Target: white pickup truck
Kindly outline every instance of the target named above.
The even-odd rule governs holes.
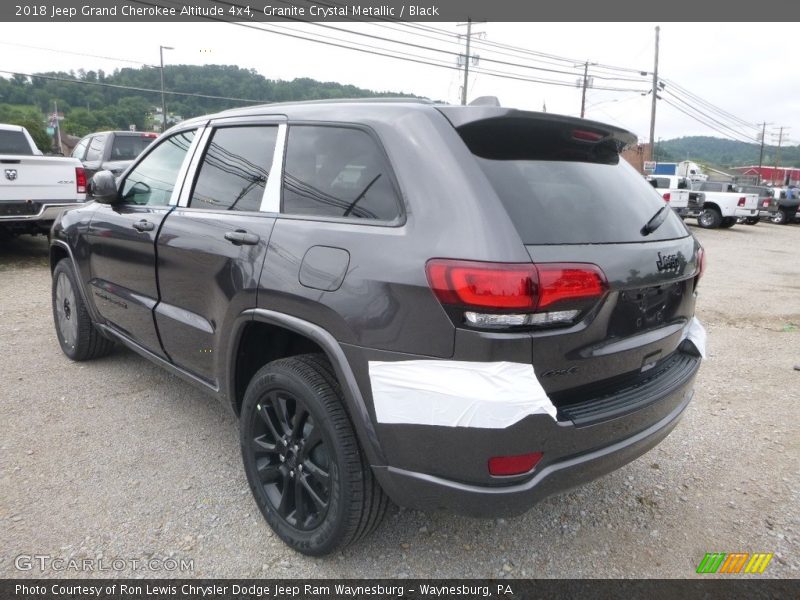
[[[0,124],[0,237],[17,235],[23,233],[37,234],[42,233],[47,234],[55,218],[66,208],[85,202],[87,181],[82,164],[78,159],[53,156],[43,156],[24,127],[13,125]]]
[[[654,175],[647,177],[648,182],[661,194],[663,198],[680,216],[684,216],[688,210],[690,191],[690,182],[687,178],[671,175]]]
[[[738,218],[747,218],[758,217],[758,194],[735,192],[733,183],[704,181],[695,183],[692,194],[696,196],[695,200],[690,200],[689,207],[685,216],[697,218],[698,225],[702,228],[729,228],[735,225]]]

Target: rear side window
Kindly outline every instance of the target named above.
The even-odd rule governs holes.
[[[400,203],[393,184],[389,166],[377,142],[365,131],[353,128],[326,126],[292,125],[289,129],[284,171],[282,212],[289,214],[388,221],[400,218]]]
[[[84,154],[87,148],[88,143],[89,139],[88,138],[84,138],[77,144],[73,150],[71,156],[80,160],[83,160]]]
[[[665,204],[660,194],[627,161],[619,159],[618,148],[613,140],[600,141],[595,144],[578,139],[570,123],[549,122],[531,123],[521,119],[509,119],[510,123],[502,123],[503,119],[458,130],[502,203],[524,242],[528,244],[593,244],[637,242],[679,238],[689,234],[678,215],[671,211],[659,228],[645,237],[641,232],[643,227]]]
[[[6,154],[23,155],[28,156],[33,155],[33,151],[24,134],[20,131],[0,130],[0,154]]]
[[[102,155],[104,144],[105,136],[101,135],[92,138],[89,144],[89,146],[85,160],[88,161],[98,161],[102,159]]]
[[[189,207],[225,210],[259,211],[273,157],[277,136],[277,126],[245,126],[224,128],[215,130],[208,145],[190,201]]]
[[[146,148],[151,144],[154,139],[152,136],[140,135],[123,135],[125,136],[116,135],[114,139],[109,160],[114,161],[133,160]]]

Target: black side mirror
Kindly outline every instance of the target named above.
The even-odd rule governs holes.
[[[113,204],[119,200],[119,194],[115,177],[108,169],[95,174],[90,181],[89,188],[89,193],[95,201],[105,204]]]

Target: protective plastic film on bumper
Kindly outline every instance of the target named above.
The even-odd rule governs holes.
[[[531,365],[511,362],[478,362],[434,360],[387,361],[369,361],[369,372],[377,420],[382,423],[433,425],[452,427],[506,428],[529,415],[547,414],[556,419],[556,409],[539,382]]]

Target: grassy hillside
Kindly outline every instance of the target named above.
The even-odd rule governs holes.
[[[657,147],[657,157],[659,161],[668,161],[691,160],[700,163],[727,167],[758,164],[760,146],[732,140],[706,136],[693,136],[661,141]],[[783,146],[780,151],[780,166],[800,166],[800,146]],[[777,149],[773,146],[765,146],[763,164],[770,165],[775,164]]]

